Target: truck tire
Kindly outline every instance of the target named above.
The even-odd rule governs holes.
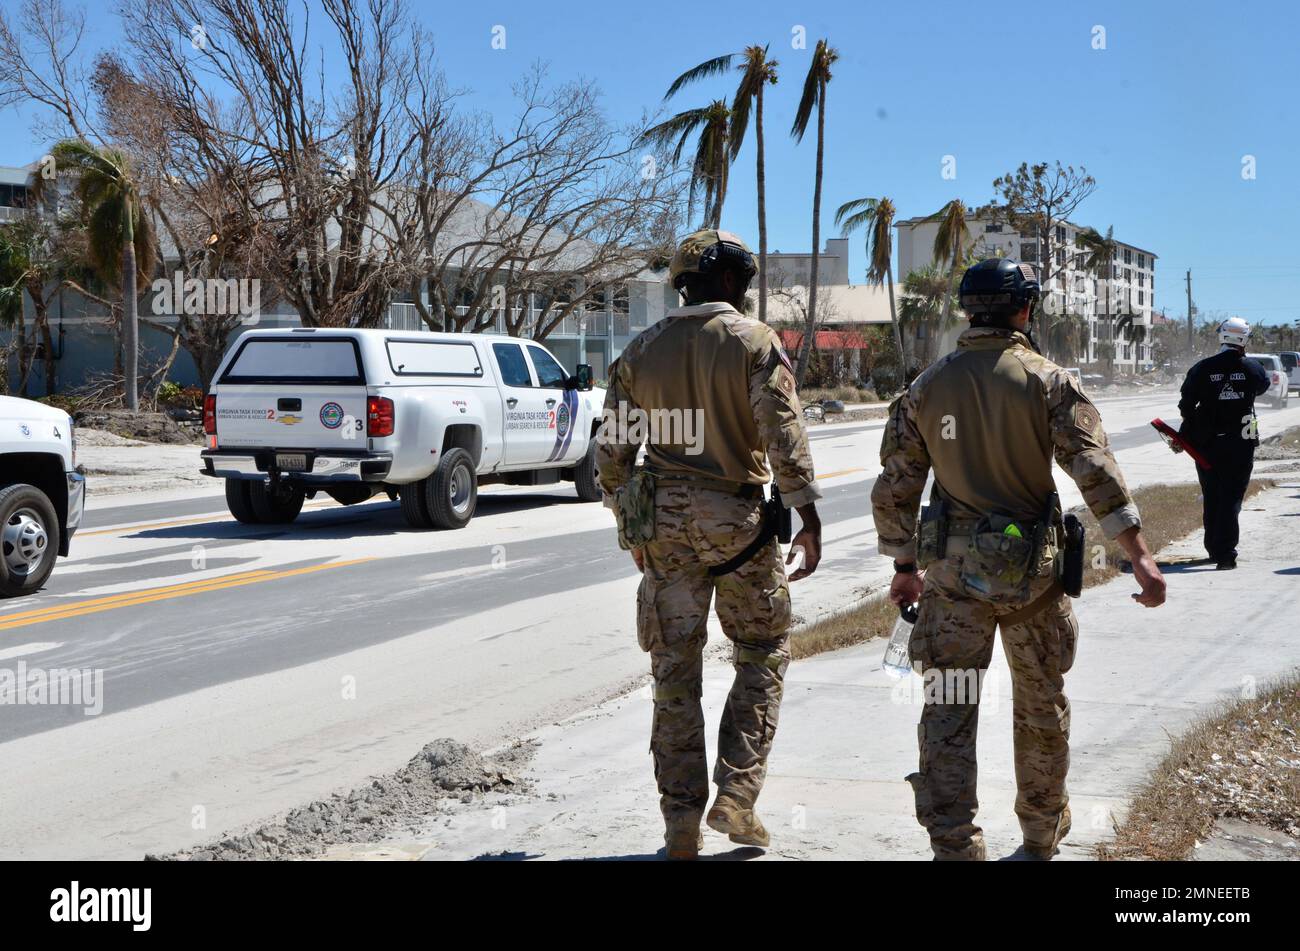
[[[252,506],[249,488],[252,484],[249,480],[227,478],[226,482],[225,491],[228,509],[238,522],[249,524],[260,524],[259,519]]]
[[[460,529],[468,524],[475,512],[477,496],[477,480],[473,459],[467,451],[461,448],[451,448],[443,457],[434,473],[428,478],[426,495],[428,510],[434,526],[440,529]]]
[[[409,526],[415,529],[424,530],[432,528],[434,523],[430,515],[427,500],[427,484],[430,479],[426,478],[418,481],[400,486],[399,495],[401,511]]]
[[[584,502],[598,502],[602,500],[603,494],[597,479],[595,455],[597,445],[593,437],[586,452],[575,468],[574,481],[578,497]]]
[[[57,514],[48,497],[39,488],[21,483],[0,488],[0,597],[15,597],[35,592],[45,584],[53,568],[60,546],[60,528]]]
[[[265,524],[287,524],[293,522],[299,514],[303,506],[305,498],[305,491],[303,485],[279,480],[275,493],[268,482],[250,481],[249,486],[249,495],[252,508],[259,522]]]

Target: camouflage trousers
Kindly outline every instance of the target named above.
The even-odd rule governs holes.
[[[1017,788],[1016,810],[1026,846],[1050,850],[1057,842],[1068,801],[1065,781],[1069,763],[1070,710],[1062,679],[1073,663],[1079,627],[1066,594],[1032,618],[1016,624],[999,625],[997,617],[1011,612],[1015,606],[989,604],[965,594],[959,580],[962,558],[959,554],[934,563],[927,571],[923,596],[910,644],[914,668],[944,675],[946,689],[924,705],[918,732],[920,755],[919,771],[907,778],[914,788],[918,821],[927,829],[937,859],[984,858],[982,829],[976,824],[976,747],[980,686],[992,656],[995,627],[1000,627],[1012,680],[1014,759]],[[1050,583],[1050,576],[1034,580],[1030,597],[1038,597]],[[953,691],[953,684],[974,684],[973,689]]]
[[[761,526],[761,499],[747,499],[701,487],[661,483],[656,492],[655,538],[644,546],[644,572],[638,595],[638,641],[649,652],[654,683],[654,706],[650,745],[662,811],[667,821],[698,821],[708,805],[708,777],[703,713],[701,703],[703,658],[710,605],[716,591],[716,610],[723,632],[732,641],[735,677],[722,715],[714,780],[720,791],[752,805],[760,793],[778,720],[784,674],[789,662],[788,635],[791,602],[778,542],[774,539],[737,571],[714,578],[707,573],[708,566],[721,564],[739,552],[755,537]]]

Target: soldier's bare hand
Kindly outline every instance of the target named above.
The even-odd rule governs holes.
[[[1141,593],[1132,594],[1133,599],[1147,607],[1158,607],[1164,603],[1166,596],[1166,582],[1154,560],[1150,555],[1146,555],[1132,562],[1135,579],[1141,587]]]
[[[891,602],[897,605],[909,605],[917,603],[920,599],[924,586],[924,572],[900,572],[895,574],[891,582],[889,595]]]
[[[803,548],[803,565],[789,576],[789,581],[793,582],[811,575],[815,572],[820,560],[820,525],[815,528],[804,527],[794,536],[786,564],[792,564],[796,556],[795,549]]]
[[[639,572],[644,572],[644,549],[639,547],[630,549],[630,553]]]

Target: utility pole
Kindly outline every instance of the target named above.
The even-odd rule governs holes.
[[[1186,273],[1187,305],[1187,321],[1189,356],[1189,361],[1194,361],[1194,342],[1193,309],[1191,285],[1191,272],[1189,268]]]

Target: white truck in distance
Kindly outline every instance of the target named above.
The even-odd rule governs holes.
[[[381,491],[400,500],[403,515],[413,528],[462,528],[473,518],[479,484],[544,485],[573,480],[581,500],[599,501],[593,450],[605,394],[591,389],[591,367],[581,364],[572,377],[544,347],[533,340],[487,335],[372,330],[298,329],[248,331],[239,337],[218,368],[203,410],[208,446],[202,453],[205,474],[226,480],[227,505],[236,519],[250,524],[287,523],[297,518],[305,498],[322,491],[343,505],[362,503]]]
[[[0,598],[24,595],[42,588],[51,573],[57,556],[69,554],[70,541],[81,520],[84,503],[84,478],[75,471],[75,440],[72,419],[61,410],[28,400],[0,395]]]

